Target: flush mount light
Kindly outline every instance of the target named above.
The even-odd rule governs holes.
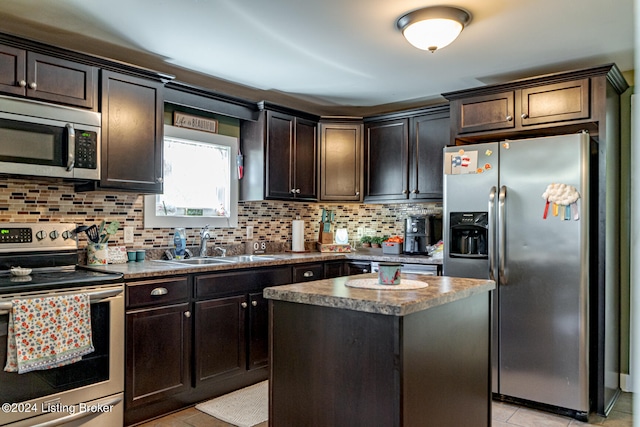
[[[462,30],[471,21],[471,14],[467,11],[460,8],[447,6],[432,6],[410,12],[399,18],[396,25],[410,43],[418,49],[427,50],[433,52],[448,45],[456,39]]]

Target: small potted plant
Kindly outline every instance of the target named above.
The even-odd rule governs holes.
[[[372,237],[370,236],[364,236],[360,239],[362,246],[363,247],[367,247],[365,248],[371,247],[372,239]]]
[[[376,236],[372,238],[371,245],[374,248],[381,248],[382,243],[389,237],[387,236]]]

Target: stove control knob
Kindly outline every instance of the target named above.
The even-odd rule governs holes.
[[[59,236],[59,232],[55,230],[54,230],[50,232],[49,237],[53,240],[54,240]]]
[[[36,233],[36,238],[39,240],[43,240],[46,236],[46,234],[44,230],[41,230]]]
[[[71,232],[67,230],[65,231],[63,231],[62,236],[64,240],[66,240],[73,237],[72,232]]]
[[[411,230],[415,233],[418,231],[417,227],[415,227]]]

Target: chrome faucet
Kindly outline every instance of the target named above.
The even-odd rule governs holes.
[[[210,238],[209,229],[209,224],[206,224],[202,229],[200,232],[200,243],[199,256],[202,257],[206,257],[207,255],[207,242]]]
[[[223,248],[218,246],[214,248],[214,251],[220,251],[221,255],[221,257],[225,257],[227,249]]]

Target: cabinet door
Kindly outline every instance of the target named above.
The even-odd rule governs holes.
[[[27,96],[38,99],[81,107],[95,109],[95,102],[97,95],[97,68],[90,66],[32,52],[27,52]]]
[[[330,261],[324,263],[324,278],[327,279],[333,278],[340,277],[345,275],[345,270],[344,265],[346,264],[342,261]]]
[[[268,350],[268,332],[269,328],[268,315],[268,301],[262,296],[262,292],[249,293],[249,297],[248,344],[247,369],[250,370],[260,368],[268,365],[269,361]]]
[[[295,118],[292,116],[269,111],[267,114],[267,133],[266,184],[267,198],[286,199],[293,197],[294,184],[292,178],[292,155],[293,151]]]
[[[297,118],[295,122],[295,154],[292,166],[294,197],[298,199],[315,200],[317,197],[317,123],[312,121]]]
[[[320,154],[320,201],[361,201],[362,165],[362,124],[321,123]]]
[[[376,201],[404,199],[408,198],[408,120],[403,119],[399,120],[369,123],[365,125],[365,162],[366,166],[365,193],[364,197],[365,201]]]
[[[246,370],[245,323],[247,304],[245,295],[195,302],[195,376],[196,383],[212,380],[214,381],[240,374]]]
[[[368,262],[345,262],[346,275],[353,275],[369,273],[371,272],[371,264]]]
[[[17,95],[26,95],[26,51],[22,49],[18,49],[10,46],[0,45],[0,92]]]
[[[521,90],[521,105],[522,109],[521,122],[522,126],[573,120],[585,119],[590,117],[589,103],[589,78],[579,80],[525,89]]]
[[[450,136],[450,121],[448,112],[439,113],[420,116],[411,119],[412,129],[410,154],[411,176],[410,196],[412,199],[437,200],[442,199],[443,159],[443,149],[448,144]]]
[[[161,83],[119,74],[108,71],[102,71],[102,148],[101,155],[102,175],[100,186],[106,188],[134,191],[145,193],[162,193],[162,181],[163,108],[162,89]]]
[[[474,97],[466,99],[452,102],[452,109],[455,115],[459,133],[463,133],[476,132],[499,129],[515,128],[514,114],[515,96],[515,91],[509,91],[501,93]]]
[[[138,406],[190,389],[191,331],[191,322],[188,302],[167,307],[128,311],[126,315],[126,364],[125,395],[127,408]]]

